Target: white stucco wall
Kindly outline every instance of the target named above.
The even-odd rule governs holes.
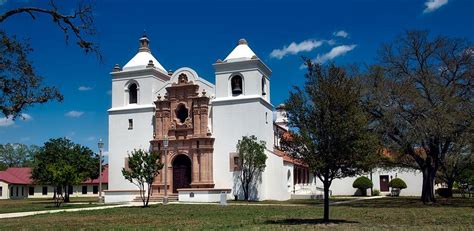
[[[1,192],[0,193],[0,199],[8,199],[9,197],[9,188],[7,183],[2,181],[0,181]]]
[[[413,170],[405,169],[393,169],[389,170],[383,169],[375,169],[372,174],[373,190],[380,190],[380,175],[388,175],[390,180],[397,177],[402,179],[407,185],[406,189],[401,190],[400,196],[420,196],[422,187],[422,176],[421,172]],[[332,195],[354,195],[358,189],[353,188],[352,185],[354,181],[357,177],[345,177],[347,178],[333,180],[330,190],[332,190]],[[363,174],[366,176],[370,179],[370,174]],[[322,187],[322,182],[318,181],[319,186]],[[388,192],[381,192],[382,195],[390,193]],[[369,195],[370,190],[366,191]]]

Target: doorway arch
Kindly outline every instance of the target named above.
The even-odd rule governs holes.
[[[192,163],[188,156],[182,154],[175,157],[172,163],[173,171],[173,193],[177,193],[177,189],[184,188],[190,188],[191,180]]]

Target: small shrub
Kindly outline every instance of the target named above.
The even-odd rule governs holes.
[[[439,195],[440,197],[447,198],[452,197],[452,195],[448,188],[439,188],[435,190],[435,193]]]
[[[406,183],[401,179],[399,178],[396,178],[392,179],[389,183],[389,187],[401,189],[403,189],[407,188],[407,187]]]
[[[372,191],[372,196],[379,196],[380,195],[380,191],[376,189]]]
[[[363,190],[365,190],[372,187],[373,185],[372,181],[368,178],[364,176],[360,176],[362,177],[358,177],[353,183],[353,188],[357,188]]]

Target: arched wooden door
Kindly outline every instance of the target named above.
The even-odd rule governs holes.
[[[191,160],[185,155],[178,155],[173,161],[173,193],[177,193],[177,189],[184,188],[189,188],[191,183],[191,169],[192,171]]]

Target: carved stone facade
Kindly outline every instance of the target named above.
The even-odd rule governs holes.
[[[208,126],[210,105],[209,104],[210,100],[205,91],[199,92],[199,86],[191,81],[188,81],[187,75],[183,73],[179,77],[177,82],[166,88],[167,92],[164,97],[159,96],[155,103],[156,107],[154,124],[155,129],[154,134],[154,139],[150,141],[153,150],[161,153],[161,160],[164,164],[165,158],[163,141],[166,135],[169,140],[167,157],[168,163],[168,169],[162,169],[152,185],[153,194],[164,194],[164,171],[167,171],[168,180],[167,181],[169,193],[175,193],[178,188],[214,188],[213,173],[213,150],[214,140],[208,130]]]

